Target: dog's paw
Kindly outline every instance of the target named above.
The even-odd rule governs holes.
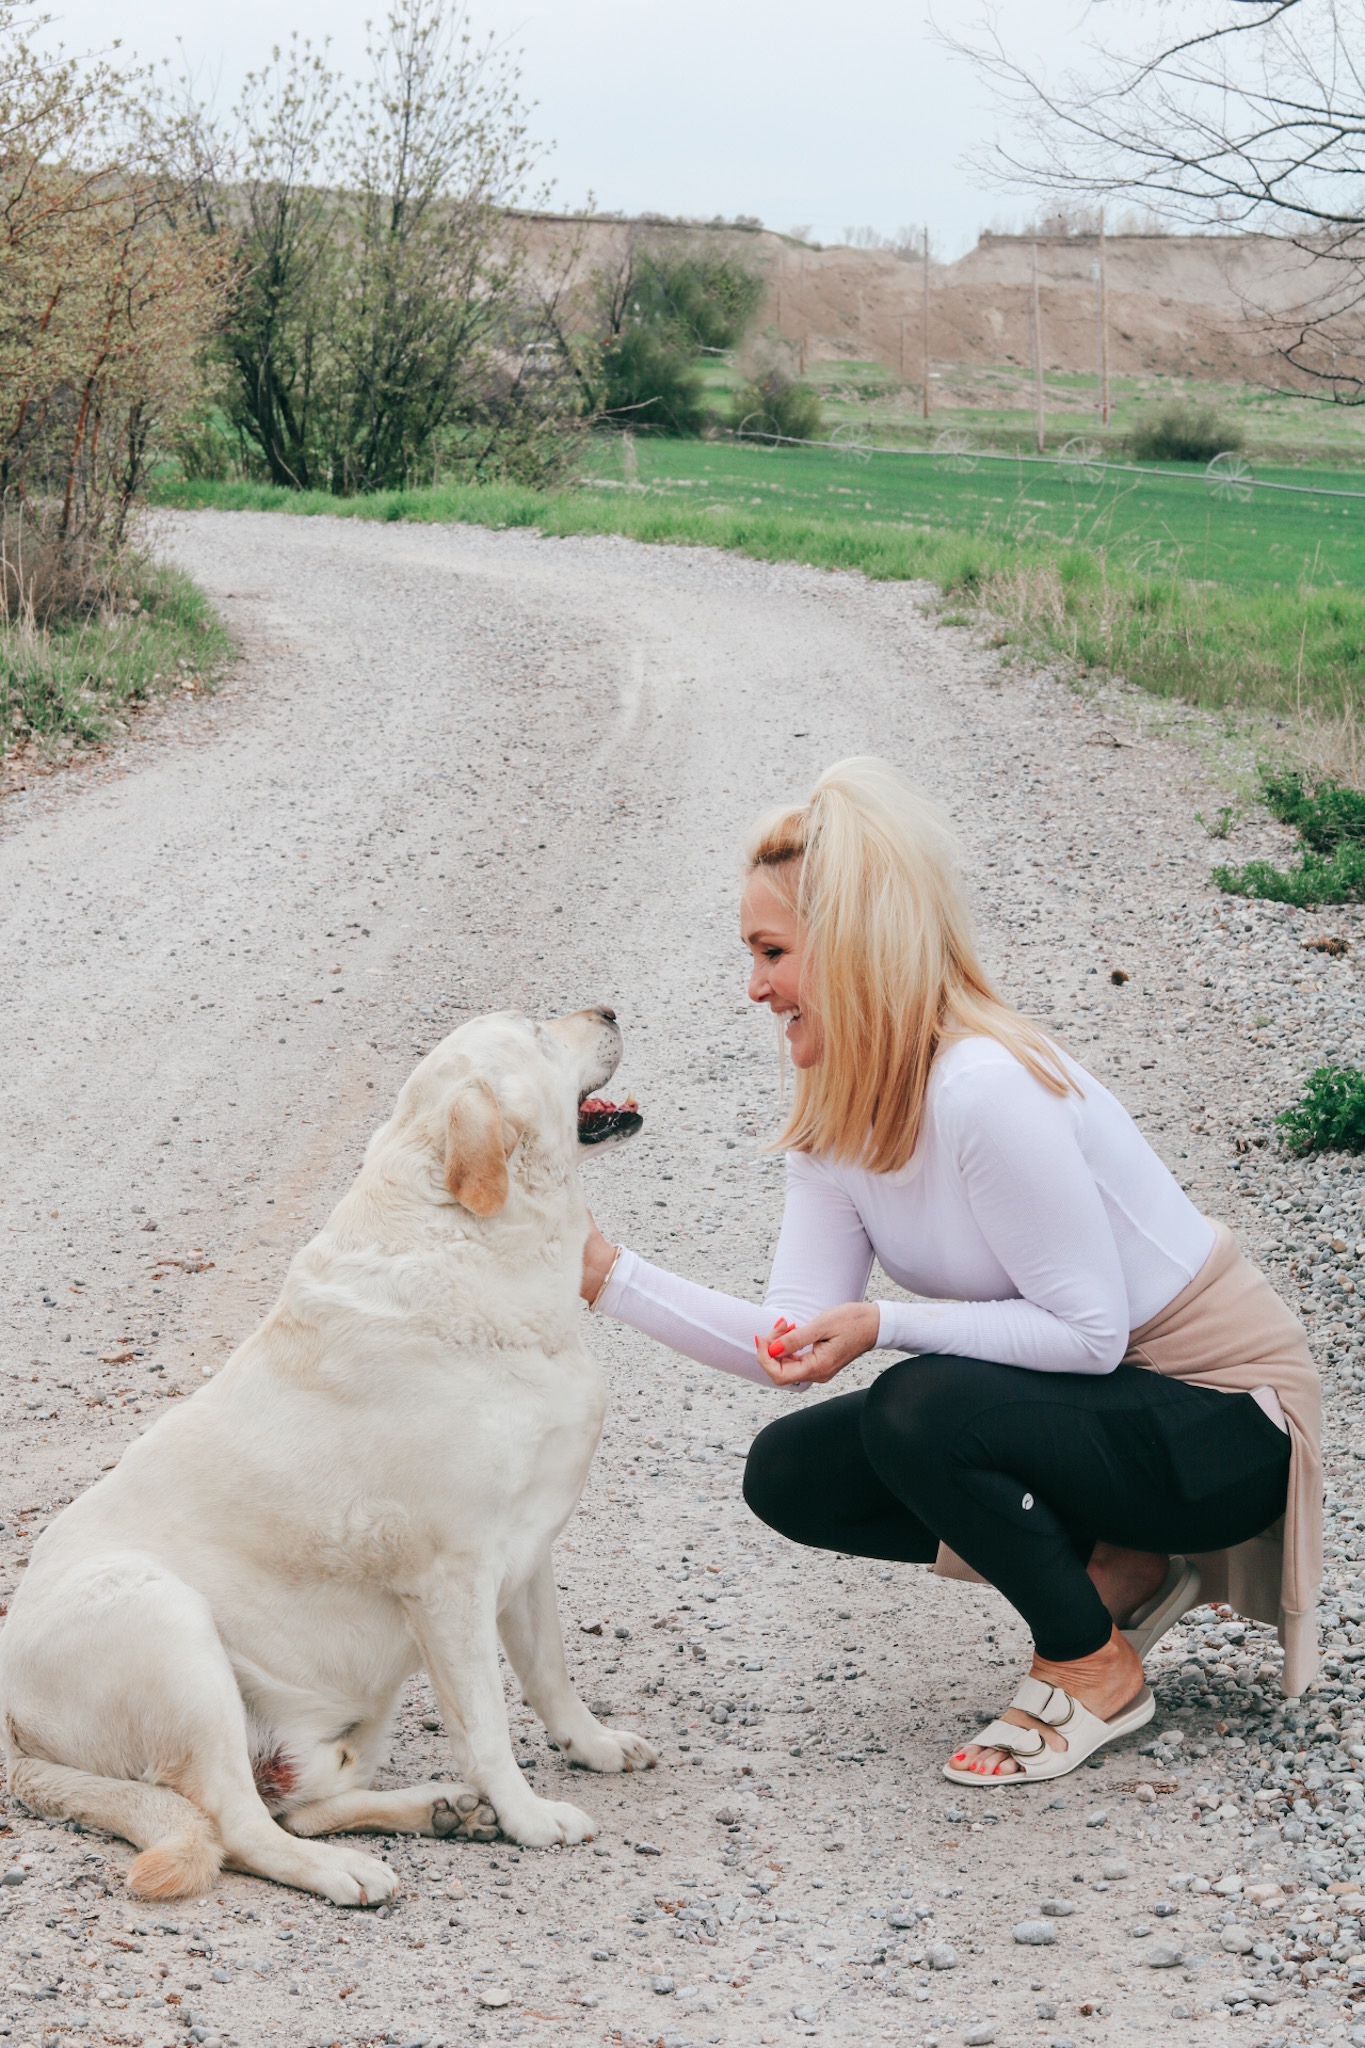
[[[501,1830],[505,1837],[527,1847],[547,1847],[577,1843],[592,1839],[598,1831],[596,1822],[584,1812],[569,1803],[534,1800],[510,1822],[506,1814],[499,1814]]]
[[[318,1862],[314,1867],[312,1888],[338,1905],[352,1907],[376,1907],[391,1898],[398,1886],[397,1874],[380,1859],[342,1846],[317,1845]]]
[[[448,1794],[434,1801],[431,1816],[431,1833],[441,1839],[459,1838],[484,1843],[495,1841],[500,1833],[497,1815],[492,1806],[471,1792],[451,1788]]]
[[[644,1738],[630,1730],[609,1728],[599,1724],[586,1736],[560,1743],[570,1765],[603,1773],[617,1773],[650,1769],[658,1763],[658,1754]]]

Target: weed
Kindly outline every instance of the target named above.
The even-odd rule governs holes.
[[[1304,906],[1365,900],[1365,794],[1324,778],[1310,787],[1297,771],[1264,774],[1261,795],[1274,816],[1297,831],[1304,848],[1298,866],[1284,871],[1265,861],[1253,861],[1238,869],[1219,867],[1212,873],[1215,885],[1229,893]]]
[[[1298,1103],[1275,1119],[1285,1134],[1285,1143],[1290,1150],[1302,1154],[1315,1151],[1341,1151],[1360,1152],[1365,1149],[1365,1073],[1356,1067],[1328,1065],[1313,1070]]]

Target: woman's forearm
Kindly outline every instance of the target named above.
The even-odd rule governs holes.
[[[765,1384],[770,1384],[759,1362],[755,1339],[766,1341],[773,1322],[773,1311],[704,1287],[651,1264],[624,1247],[597,1304],[598,1312],[619,1320],[700,1363]]]

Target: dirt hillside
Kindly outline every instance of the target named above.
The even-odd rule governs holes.
[[[704,233],[764,273],[770,286],[759,329],[769,343],[781,340],[802,364],[830,359],[873,360],[917,381],[923,357],[924,287],[923,264],[890,251],[814,246],[768,231],[723,225],[701,230],[653,220],[582,220],[540,214],[529,221],[533,264],[542,278],[567,278],[586,318],[591,274],[619,263],[632,241],[662,242]],[[1110,361],[1114,373],[1144,372],[1282,382],[1273,342],[1310,294],[1305,255],[1270,236],[1174,236],[1148,234],[1111,237],[1107,243]],[[983,234],[975,248],[955,263],[930,265],[930,357],[935,363],[1029,363],[1032,238]],[[1097,359],[1098,241],[1092,236],[1037,238],[1045,368],[1055,371],[1091,372]]]

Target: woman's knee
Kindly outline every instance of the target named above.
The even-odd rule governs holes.
[[[954,1425],[961,1418],[964,1392],[961,1360],[942,1355],[930,1354],[901,1360],[883,1372],[868,1390],[862,1416],[862,1444],[871,1464],[885,1478],[888,1465],[901,1472],[906,1460],[932,1448],[943,1449]]]
[[[749,1446],[742,1483],[744,1501],[757,1518],[780,1533],[789,1533],[791,1524],[801,1518],[801,1504],[808,1499],[812,1477],[809,1460],[803,1453],[803,1416],[795,1415],[777,1419],[760,1430]]]

